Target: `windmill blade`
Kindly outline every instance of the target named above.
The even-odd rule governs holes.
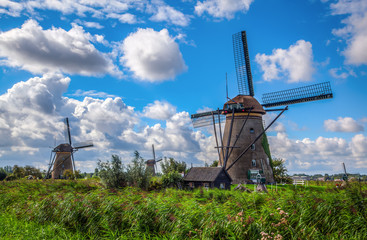
[[[267,107],[272,107],[299,103],[313,101],[326,99],[333,98],[333,94],[331,88],[330,82],[322,82],[324,83],[315,84],[297,88],[281,91],[263,94],[262,99],[263,103],[262,106]]]
[[[79,149],[83,148],[92,147],[94,146],[93,141],[89,140],[91,141],[79,142],[81,143],[75,143],[73,147],[75,149]]]
[[[71,140],[70,127],[68,118],[65,118],[66,127],[67,129],[66,128],[67,132],[67,138],[68,142],[70,145],[71,147],[72,143]]]
[[[156,160],[154,146],[154,144],[152,144],[153,157],[154,161]]]
[[[252,77],[250,64],[250,60],[249,55],[247,42],[246,31],[241,32],[237,33],[232,36],[233,43],[234,57],[237,80],[238,84],[239,94],[243,95],[247,95],[254,96],[254,93]]]
[[[219,121],[225,121],[225,115],[221,115],[222,111],[218,111],[212,111],[194,114],[191,115],[191,119],[193,124],[193,127],[196,128],[207,126],[209,126],[213,124],[213,115],[218,117],[215,117],[215,121],[216,125]],[[217,118],[219,117],[219,119]]]
[[[49,167],[45,176],[44,179],[47,179],[48,177],[51,173],[51,169],[53,166],[56,156],[56,154],[53,154],[53,151],[51,151],[50,159],[49,163]]]
[[[159,159],[155,161],[157,163],[163,160],[163,158],[159,158]]]

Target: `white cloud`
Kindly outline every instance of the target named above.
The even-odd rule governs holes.
[[[195,10],[196,14],[200,16],[204,14],[206,12],[210,15],[216,18],[225,18],[229,20],[233,18],[237,12],[246,12],[248,11],[253,0],[205,0],[201,2],[199,1],[198,0],[196,7],[195,5]]]
[[[326,131],[337,132],[357,132],[364,131],[364,127],[351,117],[344,117],[346,118],[339,117],[338,120],[334,120],[330,119],[324,121],[324,127]]]
[[[356,0],[352,1],[348,0],[339,0],[339,1],[330,5],[333,15],[349,15],[341,21],[346,26],[339,29],[333,29],[333,34],[346,39],[347,46],[343,53],[346,58],[346,63],[356,65],[367,64],[367,2],[364,0]]]
[[[367,138],[361,134],[355,135],[351,141],[349,142],[342,138],[332,138],[318,137],[315,141],[307,138],[300,140],[289,139],[285,133],[279,133],[275,136],[268,136],[272,157],[282,158],[286,160],[287,167],[290,173],[329,173],[342,172],[341,163],[344,162],[349,166],[348,171],[355,172],[366,171],[367,157],[367,153],[366,149],[367,143]]]
[[[5,14],[16,17],[19,17],[23,11],[26,16],[29,13],[35,15],[38,10],[51,10],[60,12],[65,15],[75,14],[81,17],[86,17],[98,19],[108,18],[117,19],[122,23],[133,24],[143,22],[143,20],[138,20],[135,12],[138,12],[142,19],[146,15],[150,16],[150,20],[159,22],[163,21],[180,26],[187,26],[190,22],[190,16],[188,16],[159,0],[146,1],[116,0],[103,0],[97,1],[93,0],[81,1],[57,0],[28,0],[19,2],[4,0],[0,1],[0,2],[0,14]],[[100,29],[102,26],[95,22],[86,22],[82,25],[89,27]]]
[[[155,13],[150,19],[150,20],[159,22],[163,21],[174,24],[174,25],[183,26],[188,26],[190,22],[190,18],[186,15],[170,6],[166,5],[161,5],[163,6],[158,6],[158,7]]]
[[[166,101],[159,101],[157,100],[153,102],[155,103],[148,104],[143,110],[143,116],[153,119],[164,120],[166,120],[173,116],[176,112],[176,107],[172,105]]]
[[[20,3],[12,1],[7,0],[3,0],[1,1],[0,2],[0,14],[6,14],[14,17],[18,17],[23,9],[23,5]]]
[[[126,105],[120,97],[101,99],[90,97],[86,97],[81,101],[68,97],[63,96],[67,91],[71,79],[60,74],[47,74],[42,77],[36,77],[16,84],[0,97],[0,144],[2,148],[1,159],[13,159],[9,165],[17,164],[22,165],[31,164],[46,167],[51,149],[47,148],[54,146],[54,137],[57,144],[64,142],[64,128],[63,117],[69,117],[73,142],[82,142],[88,140],[93,140],[95,146],[77,153],[76,159],[81,166],[85,160],[89,167],[83,167],[81,171],[89,171],[92,167],[89,161],[96,162],[98,158],[107,159],[112,153],[127,156],[135,150],[140,150],[142,154],[151,153],[151,144],[155,144],[156,150],[161,151],[177,156],[186,161],[199,162],[195,155],[199,153],[204,157],[207,146],[203,143],[210,143],[203,134],[192,131],[191,120],[187,112],[175,112],[176,107],[167,102],[158,101],[145,107],[142,113],[136,112],[133,107]],[[155,124],[151,126],[143,125],[140,119],[144,114],[165,120],[165,127]],[[87,95],[88,92],[79,91],[79,95]],[[91,94],[101,94],[91,90]],[[155,110],[159,112],[151,112]]]
[[[352,139],[352,151],[354,156],[359,157],[366,157],[367,155],[367,137],[362,134],[357,134],[359,135],[355,135]]]
[[[76,92],[72,94],[68,94],[71,96],[82,97],[86,97],[86,96],[90,97],[105,98],[114,98],[118,96],[111,94],[110,94],[103,92],[99,92],[95,90],[90,90],[86,91],[79,89],[75,91]]]
[[[310,81],[312,77],[314,70],[313,66],[313,62],[312,43],[302,40],[298,40],[294,45],[292,45],[287,49],[273,49],[272,55],[258,54],[256,56],[256,62],[260,65],[263,72],[264,72],[263,77],[264,81],[271,81],[275,79],[288,78],[288,82],[293,82]]]
[[[107,15],[107,18],[112,18],[117,19],[122,23],[134,24],[138,22],[138,21],[135,15],[128,13],[119,14],[115,13],[111,13]]]
[[[108,73],[117,75],[120,74],[118,70],[107,55],[98,51],[90,42],[93,38],[89,33],[85,33],[82,27],[75,24],[69,31],[59,28],[55,28],[44,30],[35,20],[29,20],[23,24],[21,28],[17,28],[4,32],[0,33],[0,55],[3,59],[0,63],[13,67],[19,67],[33,73],[62,72],[71,74],[90,75],[98,75]]]
[[[4,94],[0,96],[0,120],[0,129],[1,135],[0,146],[25,147],[31,147],[36,148],[45,146],[45,142],[49,141],[53,138],[54,134],[58,134],[59,123],[59,117],[56,113],[60,108],[63,103],[62,95],[66,90],[71,79],[62,77],[61,75],[49,74],[40,78],[38,77],[32,78],[25,82],[20,82],[16,84]]]
[[[96,22],[92,22],[82,21],[82,24],[87,27],[90,28],[92,28],[101,29],[105,27],[100,24],[101,23]]]
[[[158,32],[150,28],[145,29],[138,29],[136,33],[131,33],[123,42],[121,46],[124,55],[121,59],[121,62],[131,70],[137,78],[143,81],[156,82],[162,81],[175,78],[179,74],[186,71],[187,67],[177,44],[169,34],[167,29],[164,29]]]
[[[356,77],[356,75],[354,71],[350,69],[351,70],[345,71],[343,71],[342,68],[333,68],[329,70],[329,74],[333,77],[337,79],[345,79],[349,77],[349,76],[353,76]]]

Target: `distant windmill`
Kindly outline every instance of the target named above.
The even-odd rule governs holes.
[[[63,178],[65,170],[70,170],[75,173],[75,166],[74,157],[73,153],[83,148],[92,147],[94,142],[90,141],[84,142],[72,145],[71,138],[69,122],[68,118],[65,118],[65,125],[66,129],[65,134],[66,143],[61,144],[55,147],[51,152],[49,167],[47,172],[45,178],[49,178],[51,173],[51,178],[56,179]]]
[[[267,147],[267,140],[263,133],[277,120],[284,111],[288,109],[288,106],[280,109],[271,109],[263,110],[266,108],[318,100],[332,98],[333,96],[329,82],[321,83],[298,88],[264,94],[262,97],[263,104],[260,104],[254,97],[254,91],[247,43],[246,32],[242,31],[233,35],[233,42],[235,66],[236,70],[239,95],[230,100],[227,95],[228,100],[221,109],[191,115],[192,122],[194,127],[200,127],[213,125],[216,142],[219,158],[219,163],[230,175],[234,183],[239,183],[250,179],[256,181],[259,175],[262,174],[262,181],[270,182],[274,182],[270,159],[270,153]],[[277,117],[264,129],[262,116],[270,111],[280,111]],[[221,124],[224,120],[224,117],[226,122],[223,136],[222,138]],[[220,146],[218,142],[216,124],[219,124]]]
[[[163,160],[163,158],[156,159],[154,147],[154,144],[152,144],[153,159],[148,160],[145,162],[147,166],[148,170],[149,168],[150,170],[153,175],[153,177],[156,173],[156,163],[157,163]]]
[[[343,165],[344,173],[343,177],[341,178],[345,181],[348,181],[348,177],[345,165],[344,161],[342,164]]]

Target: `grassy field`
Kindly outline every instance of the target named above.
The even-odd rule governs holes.
[[[46,180],[21,180],[8,182],[0,182],[0,239],[188,239],[322,239],[367,239],[367,185],[353,183],[344,189],[337,189],[334,184],[320,186],[296,187],[289,185],[282,185],[267,194],[259,193],[246,193],[234,191],[206,190],[185,191],[169,189],[158,192],[148,192],[132,188],[117,190],[106,190],[95,180],[60,181]]]

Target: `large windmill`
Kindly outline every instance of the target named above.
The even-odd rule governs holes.
[[[75,173],[75,166],[74,157],[73,153],[83,148],[92,147],[94,142],[90,141],[84,142],[72,145],[71,138],[69,122],[68,118],[65,118],[65,129],[66,127],[65,135],[66,143],[61,144],[55,147],[51,152],[49,167],[47,172],[45,178],[49,178],[51,173],[51,178],[56,179],[65,178],[64,173],[66,170],[70,170]]]
[[[274,182],[274,179],[270,160],[271,158],[266,136],[264,133],[280,116],[284,111],[288,109],[287,105],[311,101],[333,98],[331,87],[329,82],[321,83],[298,88],[264,94],[262,97],[263,104],[260,104],[254,97],[254,91],[247,43],[246,32],[242,31],[233,35],[233,43],[235,66],[236,70],[239,95],[231,99],[227,97],[228,101],[224,104],[223,109],[195,114],[191,115],[192,122],[194,127],[200,127],[213,125],[219,159],[219,163],[230,175],[234,183],[239,183],[250,180],[259,181],[259,179],[266,180],[266,182]],[[280,111],[276,118],[264,129],[262,116],[270,111]],[[221,122],[225,121],[225,126],[223,135],[222,137]],[[219,125],[219,144],[217,135],[216,124]],[[279,109],[271,109],[277,106],[286,106]]]
[[[147,166],[147,167],[151,172],[153,176],[156,174],[156,163],[157,163],[163,160],[163,158],[156,159],[155,151],[154,148],[154,144],[152,144],[153,159],[150,159],[145,162]]]

